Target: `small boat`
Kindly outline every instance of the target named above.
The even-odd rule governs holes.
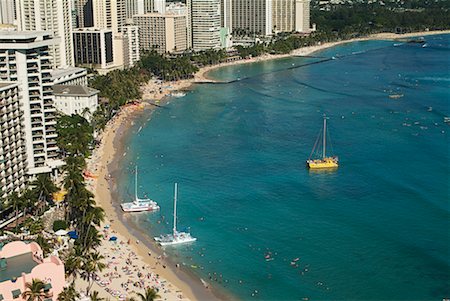
[[[327,123],[326,122],[328,117],[324,116],[323,132],[319,133],[318,137],[309,158],[306,162],[308,167],[312,170],[321,169],[331,169],[338,168],[338,157],[336,156],[327,157],[326,152]],[[319,158],[313,159],[312,158],[316,153],[319,147],[320,136],[322,136],[322,153]]]
[[[444,117],[444,122],[446,123],[450,123],[450,117]]]
[[[179,91],[177,92],[173,92],[172,91],[171,96],[178,98],[180,98],[186,96],[186,93]]]
[[[190,236],[192,235],[188,232],[181,231],[177,231],[176,226],[177,210],[176,206],[177,202],[177,192],[178,188],[177,183],[175,183],[174,194],[174,214],[173,229],[173,233],[171,234],[161,235],[157,237],[153,237],[155,241],[162,246],[182,244],[185,243],[193,242],[197,240],[197,238]]]
[[[404,96],[403,94],[392,94],[388,96],[390,97],[388,98],[394,99],[398,99]]]
[[[138,186],[137,182],[138,178],[138,170],[136,165],[135,176],[135,200],[132,202],[121,203],[121,207],[124,212],[134,212],[151,211],[155,211],[160,209],[160,208],[156,202],[148,198],[139,198],[138,195]]]

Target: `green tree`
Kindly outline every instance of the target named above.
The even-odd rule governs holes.
[[[74,247],[68,255],[66,260],[65,263],[65,267],[66,277],[70,277],[74,280],[79,276],[84,263],[85,257],[82,246],[76,245]]]
[[[158,298],[160,298],[160,295],[157,294],[156,290],[155,290],[152,288],[148,287],[145,291],[144,294],[140,293],[137,294],[141,301],[153,301]]]
[[[107,266],[101,261],[105,258],[97,252],[94,252],[87,254],[83,263],[81,276],[84,280],[88,281],[88,285],[86,289],[86,295],[89,295],[89,292],[93,285],[94,281],[94,275],[96,272],[100,272]]]
[[[37,195],[39,200],[42,199],[46,201],[48,201],[52,199],[52,194],[58,191],[59,190],[52,180],[49,173],[45,173],[43,174],[39,174],[36,178],[30,185],[35,193],[35,195]]]
[[[93,291],[89,296],[91,300],[92,301],[102,301],[106,299],[101,297],[100,298],[98,291]]]
[[[22,294],[22,298],[26,300],[27,301],[42,301],[47,298],[51,297],[51,294],[44,292],[44,289],[45,285],[41,280],[37,279],[32,279],[31,283],[27,282],[25,285],[25,290]]]
[[[90,152],[90,147],[92,143],[93,139],[93,129],[86,119],[79,115],[73,115],[71,116],[65,115],[58,117],[56,128],[58,134],[57,143],[64,155],[79,156],[88,156]]]
[[[38,235],[36,239],[35,240],[36,244],[37,242],[41,248],[43,252],[44,258],[48,253],[49,255],[52,246],[50,244],[47,239],[45,239],[42,235]]]
[[[64,288],[62,292],[58,295],[58,301],[73,301],[80,297],[80,294],[75,290],[74,283],[73,283],[69,286]]]
[[[17,231],[18,227],[18,221],[19,223],[18,217],[19,213],[23,206],[23,201],[19,195],[16,191],[14,191],[8,196],[7,201],[8,205],[13,208],[13,209],[15,213],[16,231]]]

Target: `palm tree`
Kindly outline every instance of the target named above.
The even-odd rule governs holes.
[[[45,283],[38,279],[32,279],[31,283],[27,282],[25,285],[25,290],[22,294],[22,298],[26,301],[42,301],[47,298],[51,297],[51,294],[44,292]]]
[[[43,252],[44,257],[48,254],[50,253],[51,246],[48,242],[42,235],[38,235],[36,239],[35,240],[36,244],[37,242],[41,248]]]
[[[93,291],[89,296],[91,301],[100,301],[105,300],[105,298],[99,297],[98,294],[99,294],[98,291]]]
[[[58,295],[58,301],[69,301],[78,300],[76,299],[80,297],[80,294],[75,290],[73,282],[69,287],[65,287],[63,291]]]
[[[52,194],[58,191],[58,189],[51,179],[49,172],[44,174],[39,174],[36,178],[31,184],[31,185],[39,198],[43,197],[42,198],[47,201],[52,197]]]
[[[20,198],[21,198],[21,206],[23,210],[23,217],[25,217],[27,213],[27,209],[32,208],[30,209],[34,209],[35,207],[37,197],[35,193],[36,192],[31,189],[27,188],[22,194]]]
[[[158,298],[160,298],[160,295],[157,294],[156,290],[155,290],[152,288],[148,287],[145,291],[145,293],[144,294],[140,293],[137,294],[141,301],[153,301]]]
[[[104,221],[105,214],[103,208],[99,207],[93,207],[93,208],[89,210],[86,214],[83,219],[83,224],[88,226],[87,227],[85,234],[83,245],[86,246],[89,235],[88,235],[93,224],[99,226],[102,221]]]
[[[101,261],[105,258],[97,252],[92,252],[85,257],[85,259],[84,263],[82,267],[82,273],[81,275],[83,279],[88,281],[88,285],[86,289],[86,295],[89,295],[89,292],[93,285],[94,281],[94,277],[93,277],[96,272],[100,272],[107,266]]]
[[[19,194],[15,191],[13,191],[8,197],[8,205],[12,207],[15,213],[16,226],[16,230],[17,232],[18,224],[18,214],[22,207],[22,200],[19,196]]]
[[[79,275],[85,259],[85,255],[81,246],[77,245],[75,245],[71,252],[68,256],[65,262],[65,269],[66,275],[67,277],[71,277],[75,280],[78,275]]]

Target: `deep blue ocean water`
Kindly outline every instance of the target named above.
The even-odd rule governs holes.
[[[198,241],[190,245],[165,250],[179,262],[184,262],[196,275],[244,300],[424,300],[439,300],[450,297],[450,194],[449,125],[444,123],[444,116],[450,116],[450,54],[449,35],[426,37],[427,44],[404,44],[395,46],[393,41],[372,41],[347,44],[316,53],[317,58],[291,58],[218,69],[212,73],[215,78],[225,80],[241,79],[233,83],[198,85],[184,97],[172,101],[166,106],[138,120],[127,142],[128,150],[122,165],[120,189],[125,200],[133,194],[134,180],[132,172],[136,163],[139,167],[139,190],[146,193],[161,204],[161,212],[137,216],[139,227],[149,235],[170,232],[172,226],[173,182],[179,182],[178,228],[188,227]],[[329,118],[329,128],[333,153],[340,157],[340,167],[336,172],[314,173],[307,170],[305,164],[320,130],[324,112]],[[332,57],[336,59],[316,64],[308,64]],[[404,95],[396,100],[388,97],[393,94]],[[294,258],[299,258],[295,265],[290,264]],[[264,258],[270,251],[272,260]]]

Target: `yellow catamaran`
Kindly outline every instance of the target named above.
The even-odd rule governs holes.
[[[326,122],[328,118],[324,115],[323,133],[320,132],[309,158],[306,162],[308,167],[312,170],[321,169],[333,169],[338,168],[339,164],[338,163],[338,157],[336,156],[326,157],[326,142],[327,130],[327,126]],[[322,143],[323,145],[321,158],[312,159],[318,147],[318,143],[322,134],[322,138],[323,136]]]

